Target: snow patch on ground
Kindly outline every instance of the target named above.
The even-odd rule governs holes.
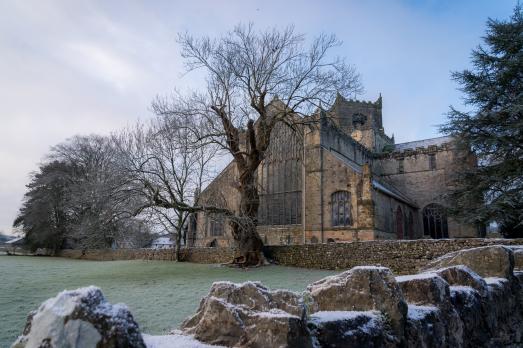
[[[177,347],[182,348],[226,348],[221,346],[208,345],[197,340],[191,336],[185,335],[178,333],[174,332],[173,334],[158,336],[143,334],[142,336],[145,342],[147,348],[173,348]]]
[[[417,321],[425,319],[430,314],[438,312],[440,310],[436,307],[432,306],[428,306],[410,305],[409,303],[408,308],[408,318],[412,320],[417,320]]]

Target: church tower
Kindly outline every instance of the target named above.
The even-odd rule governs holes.
[[[375,102],[354,100],[348,100],[338,94],[332,107],[329,111],[329,115],[340,129],[371,151],[381,153],[387,145],[394,145],[394,140],[386,135],[383,128],[382,117],[382,99],[381,94]]]

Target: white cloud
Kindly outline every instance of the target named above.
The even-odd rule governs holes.
[[[91,76],[107,82],[115,86],[118,90],[122,91],[132,85],[140,82],[139,74],[139,69],[123,59],[109,49],[105,48],[94,43],[80,42],[67,43],[63,50],[67,63],[84,73]]]

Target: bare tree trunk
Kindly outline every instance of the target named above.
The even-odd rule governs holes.
[[[238,248],[238,254],[235,258],[233,263],[248,266],[258,265],[262,263],[264,259],[262,254],[263,242],[257,231],[257,215],[259,204],[259,197],[256,185],[256,180],[254,176],[254,172],[251,173],[245,172],[240,179],[240,207],[239,216],[240,218],[238,222],[233,222],[232,229],[233,236]]]
[[[174,259],[176,262],[180,262],[181,260],[180,252],[181,246],[181,234],[183,227],[178,227],[177,225],[174,237],[175,241],[174,252]]]

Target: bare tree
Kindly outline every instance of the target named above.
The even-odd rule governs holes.
[[[119,160],[117,150],[110,138],[96,135],[76,136],[63,143],[53,147],[49,158],[66,163],[72,168],[72,174],[69,178],[70,184],[67,204],[68,212],[74,222],[68,229],[68,236],[76,241],[82,248],[104,248],[119,245],[133,244],[126,232],[134,222],[143,224],[139,221],[135,221],[130,213],[133,209],[133,197],[127,195],[126,189],[129,179],[125,172],[120,171],[118,165]]]
[[[205,88],[185,96],[176,92],[172,98],[159,98],[152,104],[156,113],[171,119],[191,117],[196,126],[190,129],[201,145],[216,144],[231,155],[239,173],[237,189],[240,196],[240,205],[231,224],[234,238],[239,248],[239,256],[236,261],[248,265],[258,264],[262,259],[261,251],[263,244],[256,230],[256,226],[259,198],[255,175],[269,145],[271,132],[280,121],[294,127],[297,123],[312,122],[312,118],[306,116],[323,103],[330,105],[337,93],[346,95],[362,91],[359,77],[354,68],[341,59],[331,55],[331,50],[341,44],[334,35],[320,35],[307,47],[304,35],[295,33],[292,26],[280,31],[275,29],[261,32],[255,31],[252,25],[245,26],[239,25],[232,31],[221,37],[214,39],[207,37],[196,38],[189,34],[180,34],[179,41],[187,71],[202,70],[205,76]]]
[[[118,159],[116,150],[109,138],[95,135],[90,136],[76,136],[54,147],[37,172],[33,173],[24,201],[14,225],[21,227],[29,244],[32,249],[43,247],[56,251],[62,247],[83,248],[107,248],[114,245],[127,247],[140,245],[149,238],[148,225],[129,214],[134,208],[133,198],[127,194],[128,177],[117,168]]]
[[[133,129],[125,131],[115,138],[117,145],[121,150],[122,166],[121,171],[128,173],[132,179],[127,191],[131,195],[137,197],[140,201],[133,215],[144,213],[153,217],[153,221],[162,225],[174,237],[175,245],[175,259],[179,261],[182,235],[190,213],[195,211],[195,195],[207,181],[210,177],[209,163],[215,156],[216,152],[215,147],[194,147],[194,136],[189,130],[189,119],[178,119],[174,120],[165,118],[156,120],[148,127],[139,124]]]

